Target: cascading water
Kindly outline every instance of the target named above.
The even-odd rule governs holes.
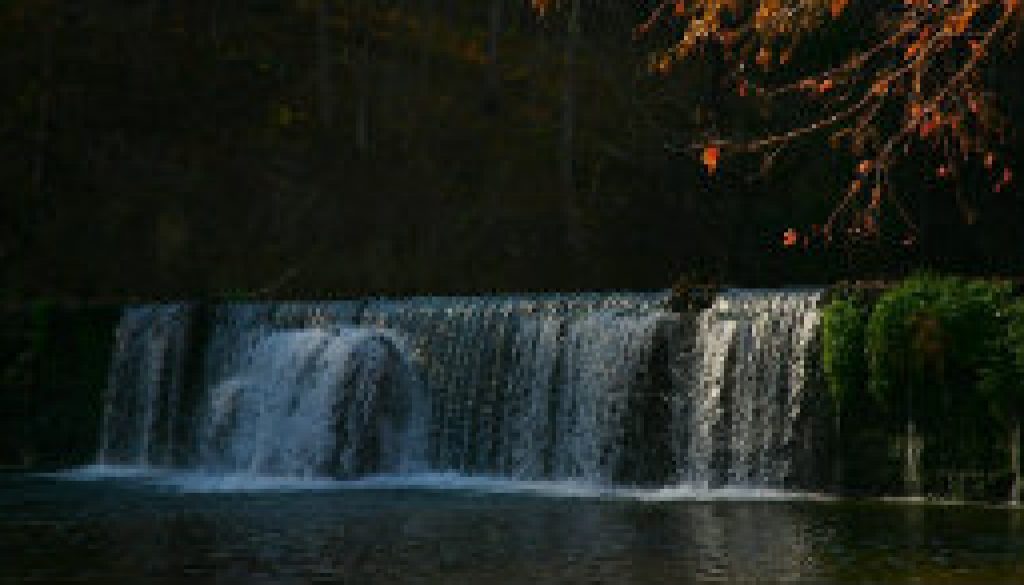
[[[172,462],[175,446],[176,421],[193,307],[183,304],[126,307],[116,329],[114,357],[110,368],[100,448],[97,459],[104,464],[149,465],[167,465]]]
[[[388,332],[369,329],[343,328],[332,331],[319,329],[270,332],[249,350],[236,371],[210,386],[199,460],[208,467],[249,473],[307,477],[331,475],[345,477],[384,471],[400,471],[408,465],[407,459],[423,443],[421,418],[412,409],[424,401],[416,394],[416,381],[398,346]]]
[[[699,318],[697,337],[698,362],[688,377],[685,390],[677,400],[674,427],[683,431],[677,433],[677,468],[679,477],[701,485],[727,484],[782,487],[789,476],[795,437],[794,423],[799,420],[808,378],[808,361],[820,317],[817,307],[821,293],[746,291],[733,291],[718,296],[710,309],[703,311]]]
[[[555,478],[611,479],[609,452],[621,448],[620,419],[627,415],[626,400],[633,386],[628,381],[634,369],[647,368],[656,320],[672,316],[664,309],[665,295],[591,296],[572,297],[427,299],[370,303],[362,317],[362,323],[391,328],[407,336],[424,373],[432,405],[430,467],[439,470],[503,475],[522,479]]]
[[[579,319],[570,324],[565,341],[564,357],[565,381],[560,391],[556,438],[553,447],[555,455],[554,476],[561,478],[581,478],[606,482],[614,480],[623,458],[624,439],[631,403],[631,395],[638,387],[637,376],[649,366],[658,320],[667,317],[660,311],[639,316],[598,312]]]
[[[336,478],[428,471],[513,478],[571,480],[600,485],[645,483],[663,485],[789,487],[804,419],[819,292],[732,291],[719,295],[710,308],[695,315],[670,312],[667,294],[557,295],[526,297],[426,298],[356,302],[227,304],[197,309],[177,305],[131,308],[122,317],[110,378],[101,462],[146,466],[184,461],[189,468],[223,473]],[[180,396],[191,396],[188,440],[174,436]],[[182,392],[188,355],[200,358],[190,392]],[[205,327],[190,328],[197,311],[206,311]],[[173,449],[190,451],[187,457],[171,458]],[[200,352],[188,352],[189,343],[199,343]]]

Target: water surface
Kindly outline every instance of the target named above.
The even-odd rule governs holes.
[[[118,477],[82,472],[69,476],[0,475],[0,583],[360,583],[486,584],[632,583],[1024,583],[1024,514],[1019,510],[995,507],[840,501],[767,492],[703,492],[699,490],[603,491],[565,483],[518,484],[491,480],[460,481],[443,475],[410,481],[387,478],[356,483],[284,481],[193,475]]]

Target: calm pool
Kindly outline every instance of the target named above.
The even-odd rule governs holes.
[[[191,584],[332,583],[518,584],[605,583],[623,585],[637,583],[1024,583],[1024,511],[1001,508],[872,502],[866,503],[733,495],[720,499],[689,495],[653,497],[631,494],[592,494],[559,486],[526,490],[502,489],[500,485],[360,484],[268,484],[239,489],[229,483],[166,482],[126,477],[113,479],[7,474],[0,479],[0,583],[187,583]]]

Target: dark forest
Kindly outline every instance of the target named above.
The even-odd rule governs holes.
[[[760,112],[725,86],[721,54],[710,49],[666,75],[652,75],[645,63],[662,38],[632,34],[651,6],[611,2],[586,8],[574,29],[564,9],[539,15],[526,3],[466,0],[231,2],[48,2],[12,0],[0,8],[6,89],[0,96],[1,271],[5,298],[305,297],[461,293],[494,291],[665,288],[677,279],[754,286],[896,277],[920,267],[979,275],[1019,275],[1024,259],[1018,224],[1024,202],[1016,183],[998,193],[968,172],[947,180],[936,176],[926,153],[891,179],[920,228],[910,246],[897,225],[869,240],[783,246],[783,231],[822,223],[849,180],[850,155],[812,137],[787,150],[763,173],[755,162],[731,158],[712,176],[697,158],[665,147],[720,122],[739,132],[763,123]],[[856,40],[856,14],[800,46],[793,60],[814,65]],[[996,87],[1013,88],[1020,82],[1020,50],[1000,55],[990,72]],[[1020,93],[1009,92],[1010,136],[1019,132]]]

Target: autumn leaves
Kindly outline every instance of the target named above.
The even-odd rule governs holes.
[[[961,166],[983,164],[999,193],[1014,180],[1011,168],[998,164],[1005,139],[1005,120],[986,71],[993,53],[1000,51],[1022,29],[1020,0],[901,0],[880,11],[845,0],[663,0],[633,32],[640,38],[659,26],[673,35],[668,45],[649,54],[648,69],[653,74],[667,77],[684,58],[702,58],[704,47],[717,44],[731,73],[724,77],[739,97],[755,101],[758,109],[769,112],[763,136],[732,137],[720,127],[690,147],[709,176],[720,172],[726,154],[761,156],[767,168],[781,150],[814,134],[824,134],[830,147],[847,152],[855,163],[848,189],[838,194],[835,209],[823,226],[825,234],[842,233],[858,237],[879,235],[879,217],[883,209],[896,211],[911,236],[917,228],[887,181],[893,165],[935,161],[934,176],[947,181],[959,177]],[[843,19],[868,33],[865,41],[842,39],[847,52],[840,62],[817,71],[809,71],[806,56],[792,64],[794,49],[812,37],[820,40],[831,22]],[[530,0],[539,11],[546,11],[556,0]]]
[[[888,184],[889,171],[895,164],[936,160],[935,177],[948,181],[960,176],[960,167],[983,161],[997,193],[1007,188],[1014,176],[1009,166],[998,168],[998,154],[1005,136],[997,99],[987,86],[985,71],[992,53],[1000,50],[1021,28],[1020,0],[905,0],[884,12],[866,10],[858,13],[864,27],[876,37],[864,47],[851,42],[848,55],[840,64],[783,83],[774,82],[787,76],[776,68],[789,64],[794,48],[814,31],[822,31],[830,19],[849,18],[850,0],[693,0],[661,4],[643,30],[668,13],[686,22],[674,45],[652,56],[651,70],[667,76],[674,62],[697,54],[702,44],[715,43],[723,49],[736,93],[742,98],[756,99],[762,111],[788,99],[780,112],[814,112],[787,127],[790,116],[769,117],[767,125],[778,124],[782,129],[767,129],[763,136],[730,139],[727,132],[692,146],[710,176],[720,170],[724,153],[762,156],[768,165],[782,149],[813,134],[824,133],[833,148],[847,151],[857,162],[849,186],[823,227],[826,234],[841,233],[852,237],[879,236],[879,217],[884,208],[894,209],[910,234],[903,241],[914,241],[915,222]],[[782,240],[785,246],[795,245],[794,235],[787,231]],[[964,218],[970,222],[975,212],[969,209]],[[792,105],[803,98],[805,106]]]
[[[701,157],[702,162],[709,175],[713,175],[717,169],[720,155],[720,150],[718,146],[712,145],[704,146]]]

